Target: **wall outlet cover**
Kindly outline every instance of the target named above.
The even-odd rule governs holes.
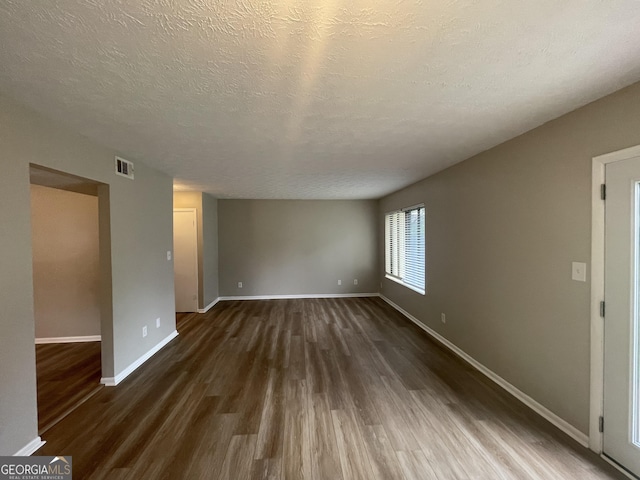
[[[572,262],[572,280],[583,282],[586,282],[586,271],[587,267],[586,263],[580,262]]]

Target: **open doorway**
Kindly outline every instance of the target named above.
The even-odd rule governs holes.
[[[36,364],[38,399],[38,430],[41,435],[102,388],[100,381],[102,372],[101,265],[100,190],[108,187],[97,182],[32,165],[30,169],[31,191],[31,208]]]
[[[198,247],[197,212],[195,208],[174,208],[173,214],[174,242],[174,280],[176,313],[190,313],[198,311],[198,286]]]

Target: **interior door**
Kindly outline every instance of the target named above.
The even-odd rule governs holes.
[[[174,209],[174,281],[176,308],[176,312],[196,312],[198,307],[198,270],[197,233],[197,218],[195,209]]]
[[[603,450],[604,454],[634,474],[640,477],[640,404],[638,396],[639,376],[639,353],[640,341],[638,329],[638,313],[640,269],[639,261],[640,193],[640,157],[606,164],[606,181],[607,191],[605,207],[605,303],[606,309],[605,324],[604,415]]]

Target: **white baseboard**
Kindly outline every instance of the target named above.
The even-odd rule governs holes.
[[[219,297],[214,300],[208,305],[204,308],[202,309],[198,309],[197,312],[201,314],[206,313],[212,308],[220,301],[221,301],[221,297]]]
[[[219,297],[219,301],[242,300],[264,300],[287,299],[310,299],[333,298],[354,298],[377,297],[381,295],[378,293],[350,293],[348,294],[307,294],[285,295],[269,295],[247,296],[227,296]]]
[[[380,295],[382,299],[401,313],[440,343],[464,360],[469,364],[537,413],[582,445],[588,448],[589,442],[588,436],[548,409],[472,357],[438,333],[426,325],[384,296]]]
[[[38,436],[17,452],[12,456],[30,456],[43,446],[46,442],[42,440],[40,436]]]
[[[79,336],[63,337],[59,337],[35,338],[35,344],[47,344],[70,343],[97,342],[101,342],[101,335],[95,335],[91,336]]]
[[[178,332],[175,329],[172,333],[139,358],[121,372],[114,377],[102,377],[100,383],[106,386],[115,386],[122,382],[127,377],[171,341],[178,336]]]

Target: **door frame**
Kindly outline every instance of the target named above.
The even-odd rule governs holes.
[[[110,184],[105,183],[65,171],[55,169],[34,163],[28,163],[29,181],[27,186],[37,185],[94,196],[97,200],[98,206],[98,237],[99,281],[98,298],[100,317],[100,356],[101,378],[96,387],[103,385],[113,386],[104,379],[113,378],[115,366],[114,325],[113,316],[113,285],[112,274],[111,217]],[[48,429],[41,434],[38,420],[40,408],[36,389],[36,425],[38,433],[38,448],[47,442],[40,439],[49,433]],[[35,315],[32,319],[34,348],[35,346]],[[37,377],[37,363],[33,362],[33,379]],[[36,172],[47,173],[46,177],[33,178]],[[30,222],[33,214],[31,202],[29,202],[29,216]],[[33,264],[33,245],[30,246],[31,264]],[[25,453],[20,454],[30,455],[36,451],[30,449]],[[76,404],[69,412],[77,410],[80,405]],[[26,451],[26,447],[19,452]],[[67,185],[71,179],[71,185]],[[31,284],[33,290],[33,278]],[[56,422],[48,426],[53,426]]]
[[[195,255],[196,277],[196,308],[194,312],[199,312],[200,306],[200,263],[199,259],[200,253],[199,236],[200,234],[198,222],[198,209],[195,207],[174,207],[172,212],[193,212],[195,219],[195,232],[196,250]],[[175,244],[173,247],[174,257],[175,255]],[[175,230],[175,225],[173,227]],[[175,257],[174,260],[175,263]],[[174,308],[175,311],[175,305]]]
[[[591,317],[590,328],[591,334],[590,377],[589,449],[601,455],[603,451],[603,434],[599,430],[600,418],[604,412],[604,319],[600,314],[600,302],[604,300],[605,280],[605,202],[601,198],[601,185],[605,183],[605,169],[607,164],[640,156],[640,145],[594,157],[592,161],[592,209],[591,262]]]

